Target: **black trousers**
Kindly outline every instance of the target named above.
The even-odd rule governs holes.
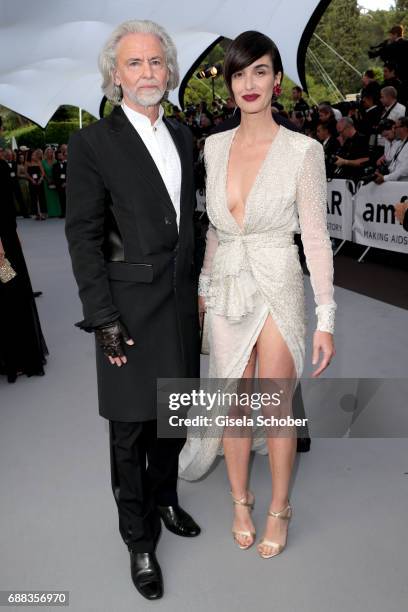
[[[30,181],[29,186],[29,190],[31,202],[31,214],[38,216],[41,214],[47,214],[47,208],[44,187],[42,183],[38,185],[33,185]]]
[[[128,549],[137,552],[153,552],[162,527],[156,505],[176,505],[178,501],[177,493],[178,461],[179,454],[185,442],[185,438],[169,439],[157,438],[157,424],[156,420],[141,422],[129,422],[109,421],[110,437],[111,476],[112,488],[119,514],[119,531]]]

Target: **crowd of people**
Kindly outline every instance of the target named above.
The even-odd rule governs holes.
[[[404,59],[408,46],[408,40],[403,37],[404,32],[402,26],[395,26],[389,31],[389,44],[380,46],[377,55],[384,59],[382,83],[377,80],[373,69],[367,69],[362,76],[361,89],[355,101],[332,104],[327,100],[311,106],[304,98],[301,86],[292,87],[292,103],[286,109],[280,102],[275,94],[272,103],[272,111],[294,126],[299,131],[320,141],[324,146],[327,178],[341,178],[379,184],[384,182],[408,180],[408,121],[407,116],[408,94],[408,79]],[[65,217],[66,203],[65,189],[67,173],[67,144],[32,150],[23,145],[16,150],[0,147],[0,158],[8,163],[17,216],[32,217],[38,220],[44,220],[49,217]],[[200,193],[204,189],[205,175],[203,161],[204,142],[208,135],[221,129],[224,124],[234,118],[236,109],[233,99],[229,96],[226,101],[216,98],[209,104],[202,100],[199,104],[187,106],[183,112],[176,106],[170,106],[169,116],[189,127],[193,134],[195,145],[195,175],[198,197],[197,205],[200,209]]]
[[[383,82],[378,82],[372,69],[367,69],[362,77],[361,89],[355,101],[332,104],[327,101],[311,106],[305,101],[301,86],[292,87],[292,102],[286,109],[279,101],[279,91],[272,97],[272,113],[281,123],[320,141],[324,147],[327,178],[343,178],[358,182],[381,184],[388,181],[408,181],[408,119],[407,115],[408,95],[408,78],[396,60],[388,54],[383,69]],[[19,373],[42,374],[48,351],[41,331],[31,285],[17,233],[15,220],[17,216],[42,220],[53,217],[64,218],[66,210],[66,189],[68,148],[66,144],[47,146],[43,149],[30,149],[23,144],[13,151],[0,142],[1,191],[11,205],[1,207],[0,258],[4,259],[5,245],[13,267],[18,271],[18,281],[7,286],[8,291],[16,287],[15,293],[8,302],[11,306],[10,312],[3,312],[4,320],[24,304],[26,309],[19,319],[33,322],[30,329],[21,328],[21,336],[33,335],[32,345],[37,349],[31,354],[26,351],[25,362],[15,342],[10,339],[7,345],[16,348],[0,356],[0,373],[6,373],[10,382],[14,382]],[[186,107],[183,112],[176,106],[167,105],[167,115],[188,126],[192,132],[195,145],[194,160],[197,208],[197,261],[201,263],[205,241],[205,225],[202,214],[205,209],[205,171],[203,157],[205,138],[214,132],[232,128],[240,122],[240,113],[229,96],[226,101],[216,98],[209,105],[205,101]],[[389,32],[393,44],[406,48],[402,27],[398,26]],[[402,203],[396,209],[396,215],[402,224],[407,205]],[[3,294],[7,285],[0,285]]]
[[[292,91],[293,103],[292,108],[287,110],[275,99],[271,110],[291,123],[301,132],[320,141],[323,145],[325,153],[327,178],[342,178],[367,182],[373,179],[378,185],[386,181],[399,181],[408,180],[408,147],[405,147],[408,135],[408,119],[406,115],[406,107],[398,99],[398,91],[391,85],[381,86],[373,77],[369,83],[377,83],[379,97],[373,99],[372,88],[366,91],[367,73],[363,75],[363,88],[358,100],[354,102],[344,102],[334,105],[326,101],[310,108],[304,97],[302,89],[297,85]],[[222,106],[216,101],[210,112],[205,102],[187,109],[184,114],[176,107],[171,117],[187,124],[193,132],[195,142],[196,178],[198,190],[204,185],[204,173],[202,163],[205,137],[220,129],[220,125],[234,117],[234,107],[232,99],[228,99],[226,105]]]
[[[382,82],[376,80],[374,69],[367,69],[362,76],[361,89],[355,101],[332,104],[328,101],[322,101],[317,105],[310,106],[303,96],[303,90],[299,85],[292,88],[292,103],[286,109],[275,95],[272,101],[272,111],[289,121],[301,132],[318,140],[323,144],[326,158],[326,169],[328,178],[342,178],[367,182],[371,180],[378,184],[388,181],[408,180],[408,150],[405,146],[408,134],[407,112],[408,96],[408,76],[406,66],[408,54],[408,40],[404,38],[403,26],[394,26],[389,33],[388,45],[383,45],[378,55],[384,60]],[[215,98],[210,107],[204,102],[187,108],[183,113],[175,106],[171,116],[189,126],[193,133],[196,145],[196,177],[198,188],[204,185],[204,174],[202,164],[203,149],[206,136],[220,129],[220,125],[234,116],[235,106],[231,97],[225,103]]]
[[[43,150],[39,148],[33,150],[23,145],[15,150],[8,148],[0,147],[0,159],[7,164],[10,182],[12,190],[16,216],[21,216],[25,218],[34,218],[39,221],[52,217],[64,218],[66,209],[66,196],[65,192],[67,171],[67,144],[62,144],[58,147],[48,146]]]
[[[408,135],[407,106],[401,102],[400,89],[388,84],[389,66],[384,66],[384,82],[380,83],[374,78],[373,70],[367,70],[362,77],[362,89],[356,101],[335,104],[325,101],[311,107],[304,98],[302,88],[296,85],[292,91],[292,106],[286,110],[275,98],[271,110],[282,117],[299,131],[320,141],[323,145],[325,153],[327,178],[342,178],[367,182],[371,180],[378,184],[388,181],[399,181],[408,180],[408,147],[405,147]],[[204,183],[204,173],[202,163],[205,138],[210,134],[221,129],[222,124],[234,117],[235,109],[233,100],[229,97],[224,105],[215,99],[210,110],[204,101],[193,107],[188,107],[183,114],[176,106],[173,110],[172,118],[187,124],[193,132],[195,143],[196,175],[197,186],[200,190]]]

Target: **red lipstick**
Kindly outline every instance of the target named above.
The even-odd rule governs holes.
[[[242,98],[249,102],[254,101],[261,96],[258,95],[260,94],[247,94],[249,95],[245,95],[241,96],[244,97]]]

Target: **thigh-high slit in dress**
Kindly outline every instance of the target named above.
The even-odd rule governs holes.
[[[294,242],[294,233],[300,230],[316,304],[317,329],[333,333],[336,306],[333,287],[333,258],[326,218],[327,190],[323,149],[321,144],[311,138],[288,129],[281,125],[259,170],[246,201],[243,225],[239,226],[227,206],[227,173],[231,143],[238,128],[207,137],[204,151],[207,174],[206,192],[208,213],[210,224],[206,239],[206,251],[199,284],[199,294],[205,296],[210,348],[209,379],[240,379],[267,318],[271,316],[291,354],[296,372],[296,387],[303,372],[305,353],[306,320],[303,271],[300,263],[298,247]],[[222,436],[212,434],[211,428],[203,428],[199,438],[189,435],[180,456],[180,476],[188,480],[195,480],[206,474],[217,454],[222,453]]]

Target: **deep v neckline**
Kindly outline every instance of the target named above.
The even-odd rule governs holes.
[[[228,174],[231,148],[236,134],[238,130],[239,126],[236,127],[231,130],[231,136],[228,141],[226,154],[225,156],[226,160],[224,170],[224,184],[225,204],[226,212],[238,228],[240,232],[244,231],[246,224],[248,205],[252,195],[256,188],[270,154],[284,126],[279,125],[279,128],[267,151],[267,152],[260,166],[245,200],[244,205],[244,212],[242,226],[240,226],[232,214],[228,204]]]

